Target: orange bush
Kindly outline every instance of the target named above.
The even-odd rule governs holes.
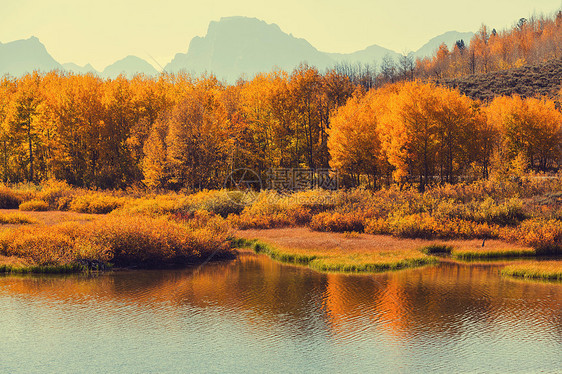
[[[20,227],[0,232],[0,254],[7,256],[14,256],[30,260],[34,264],[43,266],[52,265],[67,265],[82,260],[110,262],[120,266],[130,266],[157,267],[182,264],[201,261],[212,255],[219,257],[232,255],[230,248],[230,232],[224,223],[213,217],[200,217],[195,221],[186,224],[170,221],[163,218],[110,216],[83,224],[68,222],[52,226]]]
[[[553,253],[562,253],[562,221],[555,219],[531,219],[523,222],[517,228],[509,229],[504,229],[501,233],[501,238],[508,241],[525,244],[537,249],[538,254],[540,252],[544,254]]]
[[[317,231],[332,232],[363,232],[365,228],[363,219],[357,213],[343,213],[333,212],[335,213],[323,212],[325,213],[320,213],[312,217],[310,224],[310,228]]]

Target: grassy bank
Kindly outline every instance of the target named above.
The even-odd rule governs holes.
[[[372,273],[416,267],[438,263],[437,258],[423,253],[420,249],[427,243],[415,240],[405,241],[388,237],[367,235],[352,235],[314,232],[307,229],[289,229],[255,230],[238,232],[238,234],[245,237],[235,242],[237,246],[250,248],[257,253],[261,253],[281,262],[306,266],[317,271],[327,272]]]
[[[266,254],[271,258],[282,262],[306,266],[315,270],[326,272],[378,272],[422,266],[442,261],[468,261],[505,259],[507,263],[518,258],[527,257],[538,257],[537,250],[532,247],[517,245],[498,240],[489,240],[484,243],[479,240],[457,240],[439,241],[397,238],[390,236],[362,234],[316,232],[306,228],[286,228],[282,229],[252,230],[239,230],[236,234],[240,239],[234,242],[234,246],[251,248],[257,253]]]
[[[519,278],[542,280],[555,280],[562,281],[562,261],[536,261],[509,265],[502,269],[501,274],[504,276]]]
[[[474,260],[497,259],[503,258],[506,259],[510,258],[531,257],[537,256],[537,249],[530,247],[506,242],[498,240],[491,240],[485,241],[483,246],[483,241],[477,240],[466,240],[462,241],[458,240],[455,240],[446,242],[451,246],[451,257],[458,260],[470,261]]]

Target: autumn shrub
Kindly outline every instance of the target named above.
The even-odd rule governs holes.
[[[239,216],[230,215],[229,219],[236,227],[244,229],[255,228],[277,228],[291,226],[305,226],[310,224],[312,228],[325,231],[333,230],[350,231],[363,231],[363,226],[360,219],[353,219],[354,224],[350,218],[357,215],[356,211],[365,211],[368,207],[373,205],[370,201],[372,197],[372,192],[359,189],[347,191],[340,191],[314,190],[298,192],[290,194],[283,194],[272,191],[265,191],[259,194],[255,202],[245,208]],[[334,220],[330,225],[328,217],[335,214]],[[343,224],[341,220],[348,220],[348,225]],[[311,222],[316,215],[318,215],[315,222]],[[337,228],[338,224],[342,227]]]
[[[296,192],[292,197],[293,201],[291,205],[301,207],[309,210],[311,214],[315,214],[332,210],[336,208],[338,193],[334,193],[333,191],[320,189],[314,189],[312,190]]]
[[[239,191],[234,192],[222,191],[213,191],[211,192],[207,192],[196,194],[190,197],[189,205],[184,208],[190,210],[204,210],[226,217],[230,214],[240,214],[244,209],[244,193]]]
[[[314,200],[306,196],[306,193],[299,193],[292,195],[285,195],[272,191],[265,191],[260,193],[252,204],[245,207],[239,215],[231,214],[228,217],[228,221],[235,227],[241,229],[262,228],[260,229],[273,228],[277,228],[291,226],[305,226],[311,219],[313,210],[320,210],[325,209],[324,200]]]
[[[472,218],[473,221],[483,223],[503,225],[515,225],[527,218],[523,210],[522,201],[514,198],[499,204],[490,198],[488,198],[481,203],[477,212]]]
[[[0,209],[17,209],[22,201],[22,200],[13,190],[6,187],[0,187]]]
[[[459,219],[481,223],[494,224],[503,226],[508,225],[516,225],[527,217],[524,211],[521,199],[510,199],[501,203],[496,202],[493,198],[488,198],[482,201],[472,201],[465,204],[461,204],[451,200],[440,201],[436,208],[435,215],[442,219]]]
[[[122,207],[125,199],[98,192],[91,192],[79,195],[70,202],[69,210],[81,213],[102,214],[106,214],[118,208]]]
[[[49,209],[49,204],[46,202],[42,200],[35,199],[30,201],[22,202],[19,207],[19,210],[24,211],[48,211]]]
[[[439,223],[436,218],[426,213],[420,214],[413,214],[405,216],[397,216],[389,218],[389,224],[392,234],[399,237],[412,238],[419,238],[430,239],[438,236],[438,230],[443,230],[439,227]]]
[[[386,220],[381,219],[368,221],[366,232],[376,234],[389,234],[400,237],[409,238],[436,239],[446,239],[461,238],[465,239],[482,238],[494,238],[498,237],[500,228],[498,225],[477,222],[459,219],[445,219],[425,213],[402,216],[400,215],[392,215]]]
[[[536,249],[538,254],[553,254],[562,253],[562,221],[555,219],[531,219],[523,221],[518,227],[510,229],[506,229],[501,232],[501,238],[508,241],[524,244],[532,247]]]
[[[41,185],[41,189],[37,192],[36,199],[38,199],[46,202],[51,210],[59,210],[64,211],[69,209],[72,199],[78,194],[83,193],[83,192],[70,186],[65,181],[49,180]]]
[[[290,210],[270,213],[271,214],[258,213],[250,211],[245,211],[239,215],[229,215],[228,220],[233,226],[242,229],[264,229],[297,226],[303,226],[310,222],[312,216],[309,208],[297,207]]]
[[[468,183],[447,184],[440,186],[435,186],[425,192],[425,194],[439,201],[450,200],[459,203],[466,203],[476,201],[483,201],[490,198],[496,201],[503,201],[515,198],[524,199],[558,192],[562,190],[562,178],[559,176],[554,177],[537,174],[530,174],[518,179],[501,179],[495,178],[481,179]]]
[[[363,232],[365,228],[363,218],[356,213],[343,213],[333,212],[335,213],[323,212],[325,213],[320,213],[313,216],[310,222],[310,228],[315,231],[332,232]]]
[[[187,224],[168,220],[164,218],[109,216],[83,224],[72,222],[67,222],[51,226],[20,227],[0,232],[0,255],[13,256],[29,260],[32,264],[41,266],[64,265],[95,261],[123,266],[158,267],[183,264],[202,261],[212,256],[220,257],[231,256],[230,241],[231,234],[223,220],[212,215]]]
[[[387,235],[392,234],[392,230],[386,218],[372,218],[366,220],[365,225],[364,231],[368,234],[381,235]]]
[[[83,229],[79,224],[73,223],[66,223],[60,225],[49,227],[21,227],[4,231],[0,233],[0,254],[7,256],[13,256],[23,258],[32,261],[34,264],[42,266],[51,265],[64,265],[70,263],[79,257],[79,251],[76,244],[76,239],[82,235]]]
[[[141,198],[128,199],[124,202],[123,206],[118,209],[117,213],[127,215],[146,215],[152,217],[157,217],[176,213],[187,206],[186,201],[187,197],[185,195],[173,194],[162,194],[160,195],[154,195],[139,197]]]
[[[41,185],[37,184],[29,183],[20,183],[13,185],[9,186],[9,189],[19,198],[20,202],[24,201],[28,201],[37,198],[37,195],[41,188]]]
[[[536,217],[541,217],[547,219],[555,219],[562,220],[562,191],[555,192],[548,192],[543,195],[535,196],[528,201],[526,205],[528,211],[531,216]]]
[[[96,222],[90,227],[88,243],[93,253],[106,253],[109,261],[118,266],[140,265],[147,267],[161,266],[167,264],[182,264],[198,261],[202,258],[214,254],[219,257],[231,254],[229,244],[228,232],[220,232],[210,227],[190,228],[184,225],[161,218],[157,219],[137,216],[128,218],[120,217],[109,217],[103,220]]]

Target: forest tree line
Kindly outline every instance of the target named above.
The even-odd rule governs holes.
[[[337,168],[348,186],[367,182],[375,187],[382,182],[413,183],[421,187],[438,182],[454,182],[471,174],[485,179],[493,166],[517,164],[539,171],[555,171],[560,163],[562,116],[551,99],[500,97],[488,104],[474,101],[454,90],[419,81],[395,83],[367,91],[344,75],[333,71],[322,74],[312,67],[302,66],[289,73],[281,71],[257,75],[254,79],[227,86],[212,76],[193,77],[182,74],[148,78],[140,75],[130,80],[123,78],[104,80],[95,76],[56,72],[29,74],[18,79],[5,77],[0,81],[0,177],[6,183],[39,182],[53,178],[84,187],[115,188],[138,185],[154,188],[194,190],[220,188],[229,172],[239,168],[249,168],[263,175],[271,168]]]
[[[356,89],[349,79],[331,72],[322,75],[314,68],[302,66],[291,73],[279,72],[259,75],[252,80],[228,86],[212,76],[192,77],[185,74],[172,75],[164,74],[157,78],[148,78],[140,75],[130,80],[120,77],[113,80],[105,80],[91,74],[83,75],[62,72],[34,73],[18,78],[4,77],[0,82],[0,176],[5,183],[38,182],[52,178],[64,180],[73,185],[89,187],[114,188],[141,183],[149,187],[199,189],[220,187],[229,171],[243,166],[263,173],[271,167],[329,167],[327,136],[330,116],[336,108],[343,105]]]

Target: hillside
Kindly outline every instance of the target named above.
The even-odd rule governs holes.
[[[277,25],[264,22],[255,18],[239,17],[222,18],[219,22],[211,22],[205,37],[196,37],[192,39],[186,54],[178,53],[175,57],[164,69],[169,72],[176,72],[183,69],[194,73],[211,72],[216,74],[221,78],[233,81],[243,75],[251,76],[256,73],[268,71],[275,67],[287,70],[291,70],[303,61],[322,69],[334,64],[333,60],[315,48],[305,40],[296,38],[289,34],[284,33]]]
[[[102,77],[114,79],[121,74],[125,75],[129,79],[135,75],[140,73],[149,76],[154,76],[158,75],[158,71],[150,64],[144,60],[138,57],[134,56],[128,56],[106,67],[101,74]]]
[[[32,37],[27,39],[19,40],[3,44],[0,42],[0,75],[7,74],[18,76],[37,70],[44,71],[48,71],[61,68],[61,65],[53,59],[39,39],[35,37]]]
[[[522,67],[482,74],[467,75],[459,78],[438,80],[437,83],[453,88],[457,88],[464,94],[474,99],[485,101],[491,100],[497,96],[518,94],[523,97],[544,96],[552,98],[557,95],[561,87],[562,77],[562,58],[550,60],[539,64],[527,65]]]
[[[464,41],[465,45],[469,45],[472,38],[473,38],[474,34],[473,32],[464,32],[450,31],[433,38],[425,44],[415,52],[413,53],[415,58],[424,58],[429,56],[433,56],[441,44],[445,43],[450,50],[452,50],[456,42],[462,40]]]

